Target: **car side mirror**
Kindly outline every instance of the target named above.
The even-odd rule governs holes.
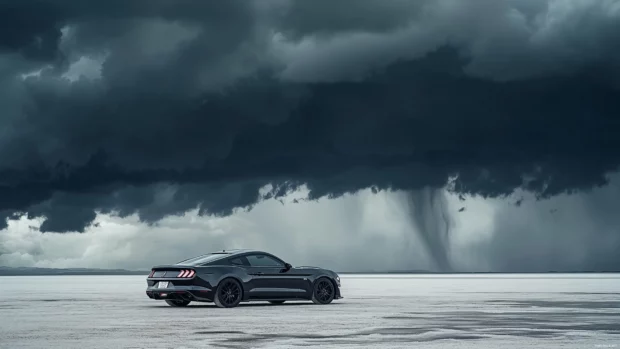
[[[288,263],[285,263],[284,267],[283,272],[285,272],[289,271],[292,267],[292,265]]]

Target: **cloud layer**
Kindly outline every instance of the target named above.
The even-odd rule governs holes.
[[[137,215],[147,223],[197,208],[201,214],[230,214],[235,208],[249,208],[264,198],[279,197],[306,184],[310,198],[333,197],[367,188],[410,190],[451,186],[456,192],[492,196],[508,194],[520,188],[545,197],[604,184],[620,161],[620,100],[618,96],[620,45],[620,2],[603,0],[521,1],[513,0],[361,1],[353,8],[348,1],[187,1],[181,7],[166,1],[96,1],[88,4],[67,0],[0,0],[0,20],[12,29],[0,33],[0,179],[0,217],[17,218],[21,214],[46,218],[39,229],[52,232],[81,231],[94,221],[97,212]]]
[[[201,217],[194,211],[187,212],[183,217],[165,217],[155,226],[149,226],[133,216],[122,219],[114,216],[100,215],[96,220],[98,226],[88,227],[84,233],[40,234],[37,229],[41,219],[28,220],[24,217],[10,222],[11,227],[0,236],[0,266],[77,267],[147,269],[156,264],[171,263],[210,251],[235,248],[256,248],[272,252],[296,265],[309,265],[330,266],[342,271],[371,270],[434,269],[434,265],[403,217],[398,204],[386,193],[375,194],[367,190],[358,195],[341,197],[337,200],[321,200],[317,202],[302,202],[296,205],[282,204],[276,200],[267,200],[257,205],[255,210],[224,217]],[[287,198],[288,202],[305,195],[302,191]]]
[[[134,215],[124,218],[107,215],[98,215],[95,226],[87,228],[84,233],[42,234],[37,231],[42,219],[22,219],[10,221],[10,228],[0,233],[0,265],[11,266],[118,268],[147,269],[154,265],[171,263],[214,250],[237,248],[256,248],[273,252],[295,265],[316,265],[343,271],[429,270],[516,272],[578,271],[617,271],[620,267],[620,217],[616,213],[619,203],[620,177],[615,174],[609,187],[586,193],[556,196],[550,199],[537,201],[527,194],[520,207],[502,199],[471,199],[463,202],[454,194],[424,192],[412,199],[409,192],[373,192],[369,190],[331,200],[325,199],[290,204],[293,200],[303,198],[307,193],[302,191],[287,197],[282,203],[272,199],[257,204],[254,210],[223,217],[200,217],[195,210],[179,217],[167,216],[151,227]],[[411,223],[407,220],[411,213],[407,203],[429,200],[435,201],[434,211],[417,212],[427,218]],[[449,240],[442,234],[444,226],[434,225],[432,218],[442,211],[451,216]],[[425,232],[429,227],[435,230]]]

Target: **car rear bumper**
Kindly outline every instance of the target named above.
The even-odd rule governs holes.
[[[198,286],[176,286],[172,288],[164,288],[148,287],[146,290],[146,294],[149,298],[157,300],[177,300],[200,301],[206,301],[211,302],[213,299],[213,291],[209,288]]]

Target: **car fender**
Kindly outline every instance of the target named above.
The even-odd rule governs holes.
[[[333,272],[329,271],[324,271],[320,273],[313,276],[312,285],[313,288],[316,282],[319,278],[324,277],[331,281],[334,287],[336,297],[341,297],[340,287],[339,284],[333,275]]]
[[[217,280],[217,286],[223,280],[227,278],[233,278],[237,280],[237,281],[241,283],[242,287],[246,285],[251,279],[251,277],[245,273],[242,275],[232,272],[227,272],[229,273],[224,273],[219,276]]]
[[[323,277],[324,277],[330,280],[333,284],[336,289],[339,289],[338,284],[334,277],[328,273],[322,273],[314,276],[312,283],[313,287],[316,282],[319,279]]]

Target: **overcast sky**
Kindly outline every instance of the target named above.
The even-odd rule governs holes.
[[[182,6],[167,0],[97,1],[49,0],[0,0],[0,20],[7,29],[0,36],[0,265],[142,267],[226,247],[269,248],[295,264],[323,264],[338,269],[546,270],[620,268],[617,218],[614,209],[618,183],[607,183],[620,164],[620,1],[602,0],[272,0],[184,1]],[[291,195],[313,200],[294,204]]]
[[[425,270],[446,270],[434,257],[416,225],[412,223],[405,192],[394,193],[366,191],[336,199],[322,199],[315,202],[292,202],[307,195],[303,190],[280,201],[270,200],[259,203],[253,210],[224,217],[201,217],[193,210],[182,216],[167,217],[151,227],[134,216],[125,218],[101,215],[96,219],[97,227],[87,228],[84,233],[40,233],[37,228],[41,220],[24,218],[10,222],[10,226],[0,234],[0,265],[12,266],[118,268],[147,269],[153,265],[177,261],[211,251],[229,248],[256,248],[273,252],[295,265],[320,265],[340,271]],[[504,199],[468,198],[462,202],[456,195],[442,192],[446,199],[445,212],[449,217],[450,235],[440,246],[445,251],[451,271],[550,271],[614,270],[619,267],[620,219],[616,209],[620,203],[620,182],[616,175],[610,186],[584,194],[564,195],[541,201],[527,195],[517,195]],[[437,233],[445,229],[443,217],[431,216],[427,219],[439,219]],[[523,197],[520,207],[514,204]]]

